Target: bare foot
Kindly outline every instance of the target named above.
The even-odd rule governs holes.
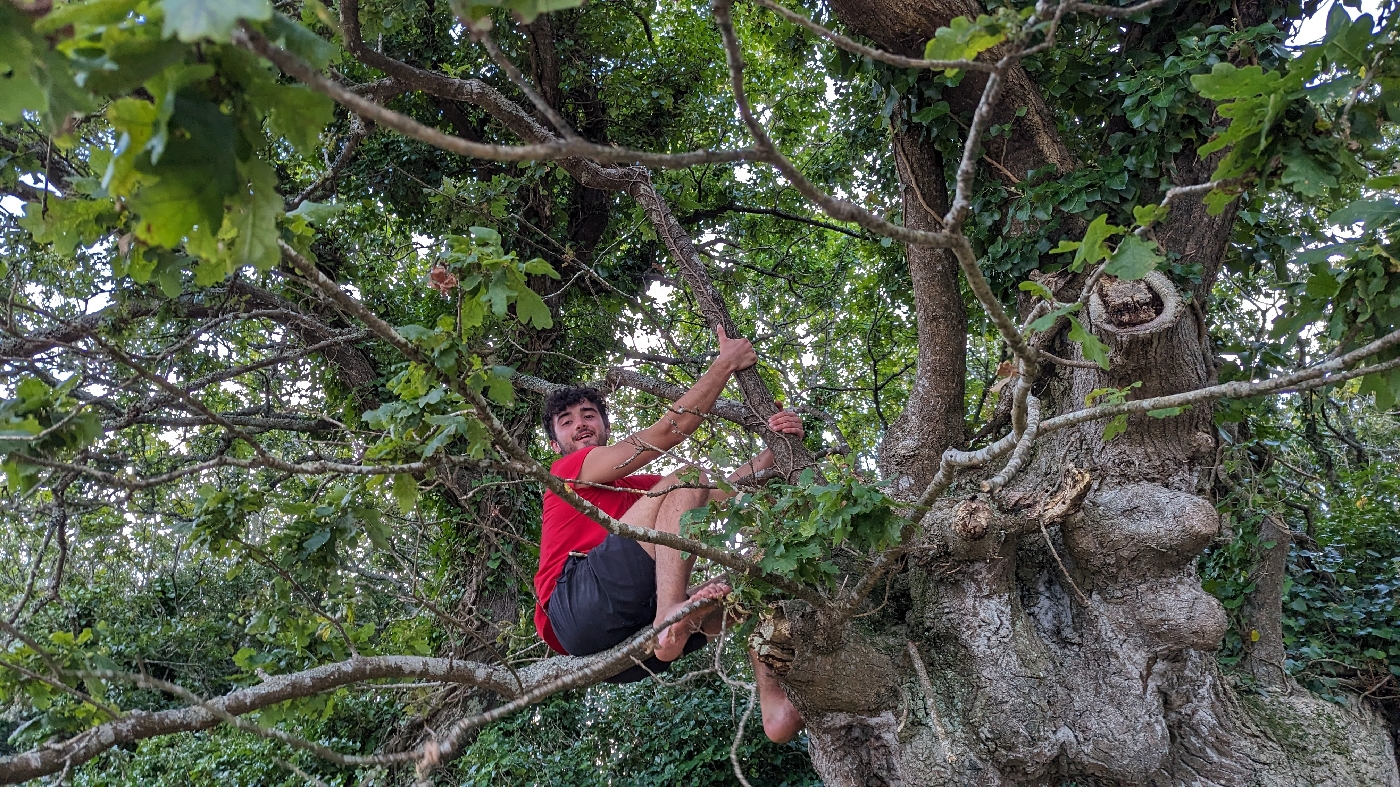
[[[741,612],[741,608],[735,607],[728,609],[721,609],[713,611],[704,619],[698,629],[712,639],[717,636],[725,629],[733,630],[742,624],[748,616]]]
[[[688,615],[670,626],[658,636],[654,655],[662,661],[671,662],[683,655],[685,645],[691,634],[698,630],[699,625],[712,612],[706,608]],[[659,610],[655,622],[660,623],[673,614],[686,604],[701,599],[715,599],[722,598],[730,592],[729,586],[723,583],[712,583],[699,588],[684,602],[665,610]]]

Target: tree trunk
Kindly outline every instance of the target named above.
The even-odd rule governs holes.
[[[1347,709],[1319,699],[1275,672],[1263,691],[1237,692],[1216,662],[1227,619],[1220,604],[1200,587],[1195,558],[1219,532],[1219,518],[1209,495],[1217,447],[1210,408],[1200,406],[1169,418],[1130,417],[1124,434],[1105,442],[1102,421],[1059,432],[1040,442],[1028,467],[991,501],[991,525],[972,541],[951,527],[957,506],[978,493],[977,478],[961,480],[938,504],[900,570],[873,593],[864,617],[836,625],[799,601],[782,604],[782,649],[792,655],[777,669],[810,729],[813,763],[828,785],[938,784],[981,785],[1400,785],[1393,743],[1382,719],[1364,703]],[[1211,288],[1224,256],[1235,209],[1210,217],[1201,203],[1187,200],[1156,233],[1165,248],[1204,270],[1202,283],[1184,293],[1160,273],[1138,282],[1104,279],[1091,300],[1084,322],[1111,350],[1111,371],[1055,366],[1035,384],[1046,417],[1081,409],[1091,390],[1140,384],[1128,396],[1142,398],[1194,389],[1215,382],[1216,366],[1200,303]],[[921,351],[918,380],[905,413],[887,435],[880,462],[896,490],[921,489],[951,438],[939,401],[953,395],[962,362],[926,349],[961,319],[926,301],[948,290],[936,252],[911,250]],[[944,0],[834,2],[833,9],[851,28],[893,51],[916,52],[949,17],[978,11]],[[1006,149],[994,153],[1015,174],[1047,165],[1074,167],[1029,77],[1017,67],[1008,77],[1008,95],[999,112],[1017,124]],[[911,227],[947,198],[942,162],[901,134],[893,144]],[[1179,184],[1203,182],[1216,164],[1184,151],[1174,163]],[[1270,661],[1281,653],[1278,625],[1262,625],[1253,654]],[[1278,621],[1278,594],[1270,588],[1251,613],[1260,621]],[[1067,497],[1080,503],[1052,521],[1040,520],[1043,500]],[[1079,346],[1060,339],[1051,352],[1077,359]],[[981,92],[971,77],[952,93]],[[911,183],[929,205],[911,207]],[[1015,120],[1018,105],[1032,110]]]

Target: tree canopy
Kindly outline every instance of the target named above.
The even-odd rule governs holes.
[[[804,741],[781,747],[758,740],[745,643],[786,663],[783,610],[817,609],[823,631],[864,631],[914,670],[890,701],[955,759],[911,619],[915,566],[984,560],[991,543],[1035,538],[1067,606],[1103,603],[1070,518],[1133,474],[1207,499],[1225,523],[1182,558],[1189,579],[1219,600],[1228,629],[1203,649],[1242,694],[1262,693],[1282,676],[1338,704],[1378,703],[1393,736],[1400,713],[1400,537],[1396,401],[1400,394],[1400,24],[1394,2],[1365,14],[1340,2],[944,3],[924,22],[881,8],[862,18],[843,3],[640,4],[627,0],[338,0],[0,1],[0,270],[0,459],[5,471],[0,523],[0,783],[47,777],[83,783],[446,783],[817,783]],[[595,658],[551,657],[530,624],[543,488],[586,506],[547,470],[551,456],[538,424],[541,396],[561,384],[593,380],[610,393],[616,433],[660,417],[711,358],[715,326],[752,338],[761,358],[666,465],[726,469],[768,444],[781,456],[777,471],[742,482],[734,505],[694,513],[680,537],[600,519],[611,531],[697,553],[706,572],[728,572],[748,622],[713,649],[688,658],[682,682],[596,687],[648,649],[650,630]],[[1166,322],[1202,343],[1188,362],[1123,338]],[[808,439],[792,445],[762,427],[779,400],[805,416]],[[830,737],[814,732],[818,770],[833,785]],[[1302,19],[1324,13],[1318,41],[1291,39]]]

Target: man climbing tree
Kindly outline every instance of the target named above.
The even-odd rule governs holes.
[[[1400,786],[1393,741],[1400,713],[1400,3],[1349,0],[0,0],[0,783],[44,778],[179,787],[191,772],[241,771],[235,783],[822,782],[827,785]],[[725,467],[761,442],[773,466],[682,531],[680,512],[710,498],[709,484],[636,478],[660,448]],[[687,595],[690,554],[707,576],[722,575],[746,621],[712,641],[713,659],[673,681],[599,685],[653,657],[655,670],[686,651],[692,627],[714,630],[718,585]],[[560,382],[604,377],[611,398],[659,425],[608,445],[603,402],[584,396],[548,416],[560,459],[538,438],[542,401]],[[780,747],[748,725],[755,708],[798,710],[804,734]],[[770,361],[761,370],[743,340],[720,346],[723,362],[685,349],[747,329]],[[721,728],[729,744],[695,747],[674,719]],[[601,600],[639,601],[607,638]],[[764,713],[776,740],[794,731],[798,714]],[[781,389],[811,434],[775,403]],[[551,654],[531,616],[555,646],[589,655]]]
[[[616,646],[649,624],[661,627],[691,601],[723,598],[731,588],[719,579],[688,591],[695,556],[684,557],[677,549],[616,536],[548,490],[544,498],[540,561],[534,584],[538,600],[534,621],[540,635],[556,652],[587,656]],[[699,427],[733,373],[758,361],[749,340],[728,338],[720,327],[718,356],[704,375],[651,426],[609,445],[610,424],[605,400],[596,389],[567,387],[547,396],[542,417],[551,448],[563,456],[551,466],[551,474],[567,482],[578,495],[624,523],[664,533],[679,533],[683,513],[731,496],[724,491],[683,484],[680,470],[664,477],[636,473],[677,446]],[[608,680],[631,683],[666,669],[682,654],[700,647],[723,626],[723,609],[699,608],[659,631],[654,656]],[[777,743],[789,741],[801,727],[800,717],[767,667],[754,659],[765,734]],[[781,410],[769,418],[768,425],[775,432],[803,437],[801,417]],[[772,467],[775,457],[766,448],[727,479],[732,483]]]

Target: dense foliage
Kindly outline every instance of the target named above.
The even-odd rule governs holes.
[[[381,73],[341,46],[338,11],[315,0],[86,0],[36,8],[0,0],[0,286],[0,454],[6,471],[0,525],[0,616],[30,641],[0,634],[0,756],[78,734],[121,709],[166,709],[189,703],[146,677],[207,697],[356,654],[443,655],[525,667],[547,656],[530,623],[539,533],[539,485],[493,460],[492,436],[461,385],[490,399],[492,412],[535,459],[547,461],[534,382],[596,379],[617,365],[684,386],[705,367],[712,335],[640,206],[579,184],[554,164],[460,157],[359,119],[240,44],[243,26],[372,95]],[[1208,202],[1242,201],[1222,281],[1202,304],[1227,380],[1257,380],[1387,334],[1400,325],[1399,63],[1390,59],[1400,26],[1393,2],[1372,17],[1333,4],[1317,46],[1289,45],[1290,26],[1317,7],[1279,7],[1267,24],[1241,29],[1214,22],[1217,4],[1176,0],[1144,14],[1170,26],[1085,17],[1067,21],[1057,44],[1025,62],[1081,167],[978,179],[969,234],[998,295],[1052,301],[1032,332],[1069,320],[1069,341],[1106,369],[1105,349],[1031,272],[1093,269],[1134,280],[1158,269],[1186,287],[1203,273],[1163,252],[1153,234],[1181,150],[1225,151]],[[807,416],[809,448],[831,454],[823,473],[753,491],[693,535],[717,545],[759,547],[762,569],[818,587],[839,586],[842,566],[896,543],[903,525],[875,472],[877,448],[907,399],[917,350],[909,269],[901,244],[819,214],[770,167],[708,164],[652,174],[658,190],[696,240],[743,333],[754,337],[768,389]],[[1287,673],[1338,703],[1365,692],[1400,718],[1400,496],[1396,369],[1316,391],[1218,405],[1218,504],[1231,525],[1202,560],[1203,578],[1233,616],[1220,660],[1229,669],[1246,653],[1252,630],[1237,612],[1253,591],[1266,515],[1295,531],[1283,604]],[[363,2],[358,23],[376,50],[523,98],[460,20],[490,18],[506,56],[529,71],[548,100],[589,140],[654,151],[741,147],[745,140],[707,3],[640,5],[623,0],[448,3]],[[811,180],[891,220],[901,211],[891,131],[924,133],[955,167],[968,121],[944,97],[968,72],[899,69],[831,48],[754,6],[737,8],[750,92],[775,140]],[[730,749],[748,694],[704,676],[672,685],[603,686],[560,695],[480,733],[442,777],[455,783],[731,783]],[[113,749],[69,775],[77,784],[223,784],[404,783],[407,770],[347,768],[225,726]],[[486,690],[371,683],[277,704],[253,718],[347,754],[400,749],[501,699]],[[518,144],[509,130],[475,105],[386,88],[385,106],[473,142]],[[966,411],[971,432],[992,422],[1007,353],[994,326],[974,310],[968,340]],[[770,745],[751,719],[738,757],[753,784],[814,784],[803,743]],[[278,242],[345,286],[424,356],[412,363],[297,275]],[[992,2],[989,16],[950,27],[929,56],[970,56],[1012,35],[1030,9]],[[682,448],[686,460],[729,468],[761,446],[716,420]],[[663,413],[658,396],[622,387],[612,396],[617,433]],[[752,680],[734,642],[724,658],[735,675]],[[1100,391],[1100,404],[1132,398],[1131,388]],[[743,596],[750,606],[773,586],[756,582]],[[1107,422],[1107,439],[1128,428],[1126,417]],[[990,155],[1011,127],[992,127]],[[681,665],[705,670],[710,651]]]

